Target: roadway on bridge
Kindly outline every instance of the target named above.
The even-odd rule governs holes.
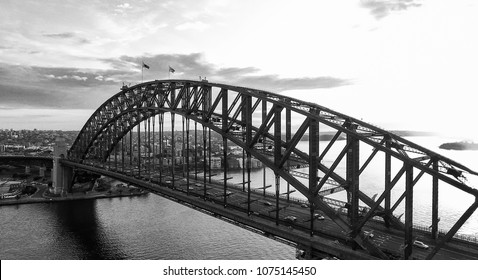
[[[227,191],[233,192],[227,195],[227,204],[224,206],[224,182],[218,182],[208,183],[204,186],[203,175],[197,175],[197,181],[190,178],[190,191],[187,191],[187,179],[175,173],[174,185],[170,177],[164,177],[160,185],[156,174],[137,176],[133,173],[81,164],[68,161],[62,161],[66,165],[111,177],[143,188],[196,209],[203,209],[211,214],[222,216],[248,226],[252,226],[268,235],[272,234],[299,244],[308,244],[317,250],[327,252],[345,259],[369,259],[374,257],[360,249],[352,250],[350,241],[345,232],[334,222],[327,217],[322,220],[314,221],[314,236],[310,237],[310,209],[301,207],[304,201],[288,201],[280,196],[279,203],[279,225],[275,225],[275,197],[268,193],[264,196],[262,192],[251,191],[251,212],[256,214],[247,215],[247,202],[248,193],[240,187],[228,185]],[[392,258],[402,258],[403,254],[404,232],[385,227],[381,222],[371,221],[364,226],[363,230],[373,231],[373,236],[369,240]],[[433,259],[461,259],[465,260],[478,259],[478,244],[456,239],[447,242],[445,247],[437,252]],[[429,233],[414,229],[414,237],[430,246],[429,250],[413,247],[412,259],[425,259],[435,245],[435,241],[431,239]],[[292,223],[284,219],[288,216],[296,216],[296,222]],[[264,205],[265,201],[269,201],[272,205]],[[204,188],[206,189],[206,197],[204,197]],[[319,211],[314,212],[326,216]]]
[[[403,250],[404,236],[403,232],[385,227],[380,221],[366,224],[363,229],[373,234],[370,240],[383,251],[396,257],[399,258],[403,255]],[[279,218],[282,225],[287,227],[292,231],[297,231],[310,232],[310,209],[304,207],[303,202],[290,200],[288,202],[284,197],[280,197],[279,202]],[[324,219],[314,221],[314,234],[333,239],[336,246],[345,246],[346,234],[339,226],[317,209],[314,213],[324,217]],[[453,240],[435,255],[434,259],[478,259],[478,250],[475,246],[471,247],[459,240]],[[275,216],[276,207],[275,202],[275,198],[268,193],[264,196],[256,191],[251,193],[251,212],[253,212],[252,219],[255,216],[273,220]],[[247,192],[242,191],[242,187],[228,186],[227,191],[231,192],[227,197],[227,204],[240,208],[247,210]],[[435,241],[424,234],[415,232],[415,238],[427,244],[431,248],[425,249],[414,247],[411,259],[424,259],[435,244]],[[222,183],[206,183],[206,191],[208,199],[216,203],[223,203],[224,191]],[[203,179],[197,180],[190,179],[189,190],[189,195],[197,196],[199,199],[203,199],[204,191]],[[174,185],[176,190],[182,192],[187,192],[186,177],[178,178],[176,175],[176,180]],[[289,216],[295,216],[297,219],[294,223],[284,219]]]

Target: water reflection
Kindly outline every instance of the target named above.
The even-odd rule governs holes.
[[[52,209],[55,215],[57,234],[58,237],[68,239],[60,242],[68,244],[67,248],[69,247],[75,257],[81,259],[123,259],[127,256],[117,248],[121,248],[115,244],[110,231],[107,235],[102,224],[98,217],[96,206],[97,200],[84,200],[82,201],[75,201],[60,203],[56,203]]]

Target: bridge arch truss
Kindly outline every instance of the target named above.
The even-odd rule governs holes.
[[[175,182],[175,151],[177,138],[175,134],[176,116],[180,116],[183,124],[183,147],[181,156],[187,159],[177,166],[190,171],[191,146],[203,146],[199,159],[203,162],[202,179],[211,181],[211,131],[220,137],[222,144],[222,159],[228,159],[228,145],[232,144],[243,149],[243,190],[250,193],[254,183],[250,181],[251,163],[255,158],[274,173],[274,187],[277,208],[275,213],[277,224],[280,218],[279,197],[289,197],[295,190],[307,200],[310,210],[310,228],[313,235],[314,214],[318,211],[332,220],[342,230],[345,237],[377,257],[388,258],[384,251],[364,233],[364,226],[379,219],[388,227],[403,232],[403,249],[405,258],[411,257],[415,238],[414,219],[414,192],[423,185],[428,185],[431,215],[429,235],[438,241],[426,257],[431,258],[446,244],[450,241],[478,207],[478,191],[465,180],[470,177],[475,178],[478,174],[465,166],[397,135],[367,123],[316,104],[261,90],[202,81],[178,80],[156,80],[124,88],[101,105],[92,115],[83,127],[68,153],[68,160],[78,163],[111,168],[125,172],[125,153],[129,155],[128,167],[132,175],[145,178],[144,164],[151,168],[151,153],[153,158],[153,167],[159,170],[159,181],[166,177],[165,168],[160,162],[156,167],[154,158],[165,156],[164,150],[170,149],[171,163],[170,181]],[[451,223],[446,232],[440,234],[439,190],[446,186],[469,198],[470,202],[459,218]],[[380,175],[372,180],[379,188],[375,195],[368,190],[369,181],[362,179],[377,165],[381,166]],[[227,180],[228,166],[224,163],[224,205],[227,205]],[[346,197],[342,204],[328,198],[331,194],[340,192]],[[165,146],[163,140],[165,129],[171,131],[170,146]],[[197,124],[202,125],[202,143],[197,143]],[[194,145],[190,145],[190,121],[194,126]],[[141,152],[142,141],[149,148],[153,141],[153,148],[146,153]],[[137,145],[137,160],[133,161],[133,145]],[[119,155],[118,149],[122,152],[120,168],[115,157]],[[281,185],[287,183],[287,192],[281,193]],[[198,152],[194,151],[195,160],[193,165],[198,163]],[[267,187],[264,181],[261,186],[264,191]],[[194,174],[197,179],[198,172],[196,166]],[[249,199],[247,211],[251,212]],[[151,137],[151,124],[154,132]]]

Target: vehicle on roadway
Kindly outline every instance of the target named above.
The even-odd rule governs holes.
[[[369,238],[373,238],[374,236],[375,235],[371,232],[373,231],[368,231],[364,230],[364,235]]]
[[[421,241],[415,240],[413,243],[413,245],[419,248],[426,249],[427,249],[430,247]]]
[[[325,217],[319,214],[314,214],[314,218],[318,220],[325,220]]]
[[[298,220],[297,219],[295,216],[287,216],[283,219],[286,221],[288,221],[294,223]]]
[[[268,201],[264,201],[263,204],[267,206],[273,206],[271,205],[273,204]]]

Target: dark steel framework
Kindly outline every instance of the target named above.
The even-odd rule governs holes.
[[[411,257],[414,238],[413,209],[414,192],[421,180],[428,186],[431,180],[431,216],[430,236],[438,241],[426,258],[430,259],[452,238],[478,207],[478,190],[468,185],[465,176],[474,176],[478,174],[465,166],[385,130],[319,105],[260,90],[202,81],[178,80],[156,80],[124,88],[99,107],[86,123],[69,151],[68,159],[78,163],[100,166],[147,180],[157,179],[161,182],[167,181],[174,186],[177,174],[193,174],[194,179],[202,178],[205,200],[208,192],[206,185],[214,175],[211,169],[211,131],[222,136],[224,178],[223,206],[228,207],[228,145],[232,143],[243,149],[243,191],[248,192],[247,213],[251,213],[251,162],[254,157],[274,173],[275,180],[272,185],[267,185],[265,172],[261,188],[265,193],[267,188],[274,186],[276,199],[275,220],[279,225],[279,196],[289,199],[292,192],[297,191],[308,200],[310,208],[310,235],[314,234],[314,214],[319,211],[327,216],[337,224],[354,246],[359,246],[376,257],[389,258],[386,254],[370,240],[363,230],[364,225],[378,219],[383,220],[386,226],[403,232],[403,257],[407,259]],[[445,234],[439,234],[439,190],[441,185],[453,188],[471,197],[473,201]],[[361,179],[373,163],[383,167],[383,177],[373,178],[383,191],[374,195],[366,192]],[[175,119],[177,115],[183,118],[182,151],[176,151]],[[338,203],[326,196],[340,191],[346,191],[346,201]],[[197,127],[199,123],[202,127],[202,150],[198,150]],[[308,151],[299,150],[298,144],[308,137]],[[164,139],[166,130],[172,131],[170,146]],[[281,180],[287,183],[286,193],[281,193]],[[190,121],[194,121],[194,138],[190,133]],[[321,136],[332,134],[326,142]],[[198,170],[198,163],[202,159],[202,170]],[[402,223],[399,211],[405,211]],[[190,176],[186,177],[188,193]],[[134,127],[138,130],[133,138]],[[121,163],[116,157],[121,154]],[[156,122],[159,129],[155,133]],[[153,132],[151,137],[151,120]]]

